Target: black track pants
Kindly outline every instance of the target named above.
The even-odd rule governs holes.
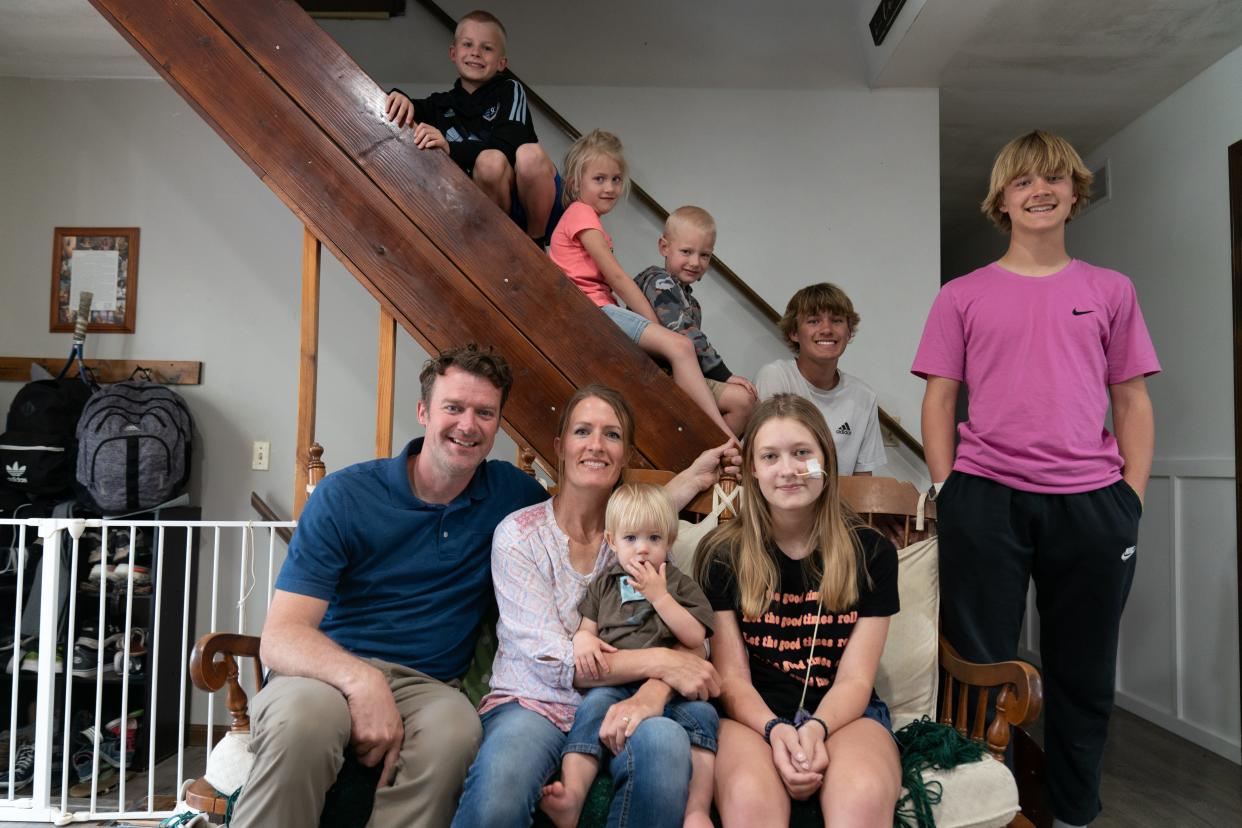
[[[965,659],[992,663],[1015,658],[1030,577],[1035,579],[1045,700],[1045,744],[1050,802],[1056,817],[1072,824],[1087,824],[1099,814],[1100,767],[1113,703],[1119,625],[1137,561],[1135,551],[1141,506],[1136,493],[1123,481],[1092,492],[1066,495],[1018,491],[985,478],[953,472],[937,497],[940,541],[941,624],[943,633]]]

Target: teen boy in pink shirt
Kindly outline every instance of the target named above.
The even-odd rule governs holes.
[[[927,380],[921,428],[940,521],[941,630],[967,660],[992,662],[1015,658],[1030,577],[1036,582],[1046,709],[1045,742],[1050,800],[1057,826],[1085,826],[1099,814],[1100,767],[1113,700],[1119,622],[1133,578],[1138,525],[1154,449],[1154,418],[1144,379],[1160,370],[1131,282],[1124,276],[1068,257],[1064,225],[1086,205],[1092,176],[1072,146],[1059,136],[1037,131],[1010,141],[997,156],[983,211],[1011,240],[1001,260],[945,284],[931,308],[912,371]],[[969,388],[969,414],[956,429],[961,443],[954,447],[955,408],[961,383]],[[1113,434],[1104,424],[1111,403]]]

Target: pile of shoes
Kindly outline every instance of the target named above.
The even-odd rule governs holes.
[[[74,748],[72,760],[76,782],[69,787],[69,795],[75,797],[90,797],[93,787],[98,795],[108,793],[119,785],[119,769],[121,757],[121,718],[114,719],[105,726],[103,738],[98,740],[99,756],[95,758],[96,731],[93,724],[86,725],[91,719],[84,710],[75,715],[74,726]],[[125,761],[127,768],[127,779],[132,776],[128,769],[132,766],[139,718],[142,714],[142,710],[135,710],[125,721]]]
[[[130,527],[111,529],[107,532],[107,551],[104,550],[102,540],[98,530],[85,531],[79,541],[79,550],[87,552],[88,575],[78,588],[84,592],[100,592],[101,581],[106,578],[108,592],[125,591],[132,581],[134,594],[149,594],[152,588],[150,567],[152,558],[151,527],[133,527],[133,538]]]
[[[146,627],[132,627],[129,636],[129,658],[126,662],[126,633],[118,626],[108,621],[104,635],[100,636],[95,621],[89,621],[84,624],[74,646],[71,671],[75,677],[95,677],[101,669],[103,673],[129,674],[132,679],[145,676],[148,633]]]
[[[90,797],[92,786],[96,787],[97,793],[107,793],[119,785],[122,720],[116,718],[103,727],[103,736],[99,737],[93,724],[76,731],[73,755],[73,769],[77,776],[77,784],[70,787],[70,797]],[[125,767],[130,768],[134,762],[134,747],[137,743],[139,718],[143,715],[143,710],[135,710],[124,719]],[[80,712],[75,721],[75,728],[88,720]],[[96,760],[93,747],[99,745],[98,775],[96,779]],[[125,777],[133,776],[127,771]]]

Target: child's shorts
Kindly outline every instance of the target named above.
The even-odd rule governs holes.
[[[719,405],[723,395],[729,383],[717,381],[709,378],[705,378],[709,388],[717,405]]]
[[[873,692],[872,697],[867,707],[862,714],[862,718],[872,719],[891,732],[892,728],[891,714],[885,702],[883,701]]]
[[[627,685],[594,688],[586,693],[576,712],[574,721],[562,751],[562,756],[569,753],[580,753],[602,758],[604,751],[598,732],[608,710],[613,704],[630,698],[643,683],[637,682]],[[693,701],[676,695],[666,706],[663,715],[684,729],[692,746],[715,752],[717,748],[718,713],[711,703],[704,701]]]
[[[645,329],[650,324],[650,320],[634,312],[615,304],[601,306],[602,311],[633,341],[637,343]]]
[[[550,239],[553,231],[563,215],[564,209],[562,202],[563,183],[559,171],[555,175],[555,197],[543,235],[545,239]],[[523,231],[527,230],[527,215],[524,206],[519,199],[516,183],[511,187],[511,203],[509,215],[513,222],[519,226]]]

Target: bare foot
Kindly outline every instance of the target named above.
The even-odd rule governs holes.
[[[713,828],[713,824],[708,813],[703,811],[695,812],[687,812],[684,817],[683,828]]]
[[[550,819],[557,828],[576,828],[583,804],[584,796],[575,796],[559,781],[555,781],[542,788],[542,796],[538,806]]]

